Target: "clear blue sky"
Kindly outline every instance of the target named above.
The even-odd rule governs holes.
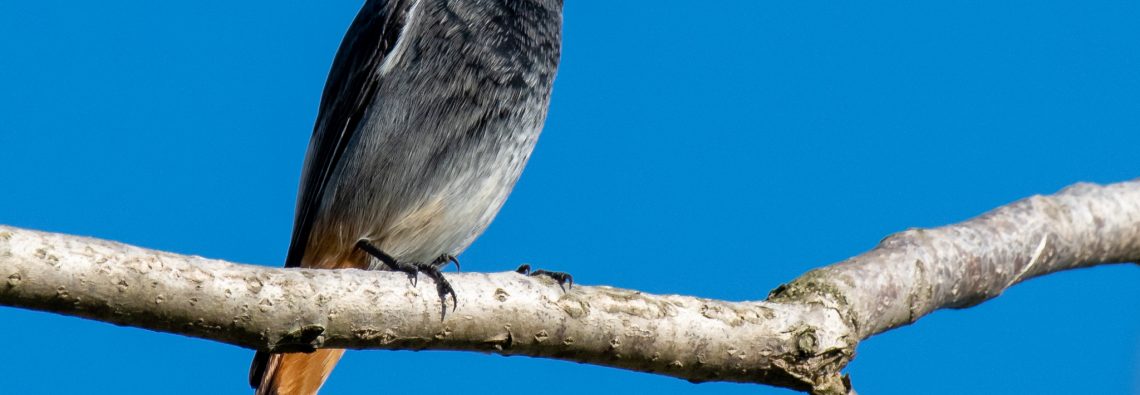
[[[982,1],[939,2],[599,1],[566,1],[564,55],[547,127],[524,177],[492,228],[462,257],[467,271],[502,271],[524,262],[571,271],[580,282],[735,300],[755,300],[801,272],[868,250],[890,232],[957,222],[1025,196],[1052,192],[1077,181],[1112,182],[1140,177],[1140,2]],[[163,250],[276,266],[286,252],[300,167],[330,60],[361,1],[109,1],[9,0],[0,5],[0,224],[95,236]],[[942,312],[862,344],[849,371],[866,394],[1057,393],[1140,394],[1140,267],[1115,265],[1034,279],[975,309]],[[0,307],[1,368],[8,393],[243,393],[250,351],[228,345],[28,311]],[[611,393],[788,394],[785,390],[734,384],[692,384],[676,379],[556,361],[464,353],[350,352],[326,386],[326,394],[407,393],[422,385],[434,393]]]

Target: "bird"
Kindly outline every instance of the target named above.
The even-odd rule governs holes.
[[[326,82],[302,170],[292,236],[284,266],[326,269],[398,270],[415,276],[421,273],[435,281],[446,312],[446,295],[456,304],[455,292],[439,269],[456,259],[489,225],[507,199],[530,156],[544,125],[561,53],[562,0],[367,0],[349,27],[336,54]],[[316,394],[345,350],[320,349],[310,353],[273,353],[259,350],[250,366],[250,384],[258,395]],[[561,284],[569,275],[553,272]]]

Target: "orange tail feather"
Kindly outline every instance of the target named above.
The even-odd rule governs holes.
[[[271,354],[260,352],[255,356],[250,373],[250,383],[255,389],[255,395],[313,395],[317,393],[345,351],[341,349],[320,349],[310,353],[299,353]]]

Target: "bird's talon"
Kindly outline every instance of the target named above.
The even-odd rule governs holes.
[[[550,278],[556,281],[560,287],[563,287],[572,289],[573,285],[573,277],[569,273],[549,271],[540,269],[532,271],[529,265],[525,264],[516,269],[518,273],[532,277],[537,276],[542,276]]]
[[[414,264],[419,270],[436,282],[438,295],[441,303],[441,313],[446,313],[446,300],[448,295],[450,294],[453,300],[453,312],[457,303],[457,295],[450,283],[435,264]]]
[[[459,260],[453,255],[449,254],[445,254],[438,257],[433,263],[435,265],[439,267],[443,267],[452,262],[456,267],[456,271],[462,271]]]
[[[436,281],[439,295],[443,311],[446,311],[446,296],[451,293],[453,305],[457,305],[457,296],[450,284],[444,277],[440,271],[438,265],[449,262],[455,262],[458,268],[458,261],[454,256],[447,254],[439,257],[431,264],[400,262],[373,245],[365,239],[357,241],[357,247],[384,263],[391,270],[404,272],[408,274],[414,287],[418,287],[418,276],[421,272]]]

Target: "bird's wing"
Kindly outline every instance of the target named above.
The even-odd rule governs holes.
[[[380,75],[380,66],[396,45],[407,21],[407,15],[411,6],[417,0],[368,0],[349,28],[335,58],[323,92],[318,115],[306,157],[299,192],[292,240],[286,260],[286,267],[299,267],[329,179],[374,95]]]
[[[285,267],[300,267],[305,248],[327,184],[373,95],[379,78],[380,66],[396,45],[404,28],[409,7],[417,0],[368,0],[349,28],[335,58],[322,95],[318,116],[305,160],[300,186],[293,234]],[[343,350],[319,350],[311,354],[273,354],[258,351],[251,364],[249,381],[258,394],[275,394],[291,390],[314,394],[325,379]]]

